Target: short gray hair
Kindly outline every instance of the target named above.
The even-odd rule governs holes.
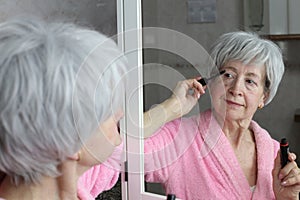
[[[259,64],[264,64],[266,71],[266,78],[265,89],[269,94],[268,98],[264,104],[269,104],[274,97],[276,93],[284,72],[284,65],[281,50],[276,44],[271,41],[264,39],[260,38],[257,34],[249,32],[244,32],[240,31],[238,32],[233,32],[224,34],[214,43],[212,47],[211,54],[212,59],[218,68],[220,68],[228,62],[231,61],[240,61],[246,64],[254,63]]]
[[[16,185],[21,181],[28,183],[38,182],[41,176],[57,177],[60,173],[56,167],[64,160],[75,153],[82,147],[82,143],[98,128],[100,122],[111,116],[116,109],[121,109],[125,80],[123,76],[126,71],[126,62],[122,54],[118,49],[114,41],[96,31],[69,23],[46,23],[40,20],[29,18],[25,19],[15,19],[0,24],[0,132],[0,170],[12,178]]]

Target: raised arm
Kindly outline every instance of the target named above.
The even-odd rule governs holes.
[[[144,139],[149,137],[164,124],[182,116],[190,112],[197,102],[201,95],[205,93],[205,85],[204,87],[195,79],[189,79],[182,81],[178,82],[176,87],[173,92],[173,95],[162,103],[157,105],[144,113]]]

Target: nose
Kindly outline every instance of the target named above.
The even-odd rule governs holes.
[[[231,82],[228,90],[231,95],[236,96],[242,96],[243,94],[243,84],[241,80],[237,78],[238,79],[236,79]]]

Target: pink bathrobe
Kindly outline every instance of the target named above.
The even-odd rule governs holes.
[[[80,200],[93,200],[102,192],[111,189],[116,183],[119,177],[121,165],[120,166],[121,161],[121,157],[123,150],[123,143],[116,147],[115,149],[111,156],[108,159],[108,160],[101,164],[93,167],[87,171],[79,178],[77,186],[77,193]]]
[[[211,200],[248,200],[252,199],[259,200],[268,200],[275,199],[272,187],[272,171],[276,155],[279,148],[279,143],[272,139],[266,130],[262,129],[256,122],[252,121],[250,125],[255,137],[257,152],[257,182],[254,191],[252,192],[240,166],[233,150],[229,142],[209,110],[199,115],[188,118],[177,119],[165,125],[152,136],[145,141],[145,167],[146,181],[162,183],[167,194],[176,194],[177,198],[192,200],[200,199]]]

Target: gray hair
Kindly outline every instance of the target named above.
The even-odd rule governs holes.
[[[231,61],[240,61],[246,64],[264,64],[266,70],[266,74],[265,91],[268,92],[268,98],[264,104],[269,104],[274,97],[277,91],[280,82],[284,72],[284,65],[280,48],[275,44],[271,41],[261,38],[254,33],[239,31],[241,32],[235,32],[227,33],[223,35],[214,43],[212,47],[211,54],[212,59],[218,68],[220,68],[228,62]]]
[[[122,54],[118,49],[114,41],[96,31],[68,23],[48,23],[35,19],[16,19],[0,24],[0,132],[0,170],[12,178],[13,182],[17,184],[21,181],[28,183],[38,182],[41,176],[57,177],[60,173],[56,167],[64,160],[78,151],[82,146],[84,141],[98,128],[100,123],[113,114],[116,109],[121,109],[125,80],[123,76],[126,71],[125,60]]]

